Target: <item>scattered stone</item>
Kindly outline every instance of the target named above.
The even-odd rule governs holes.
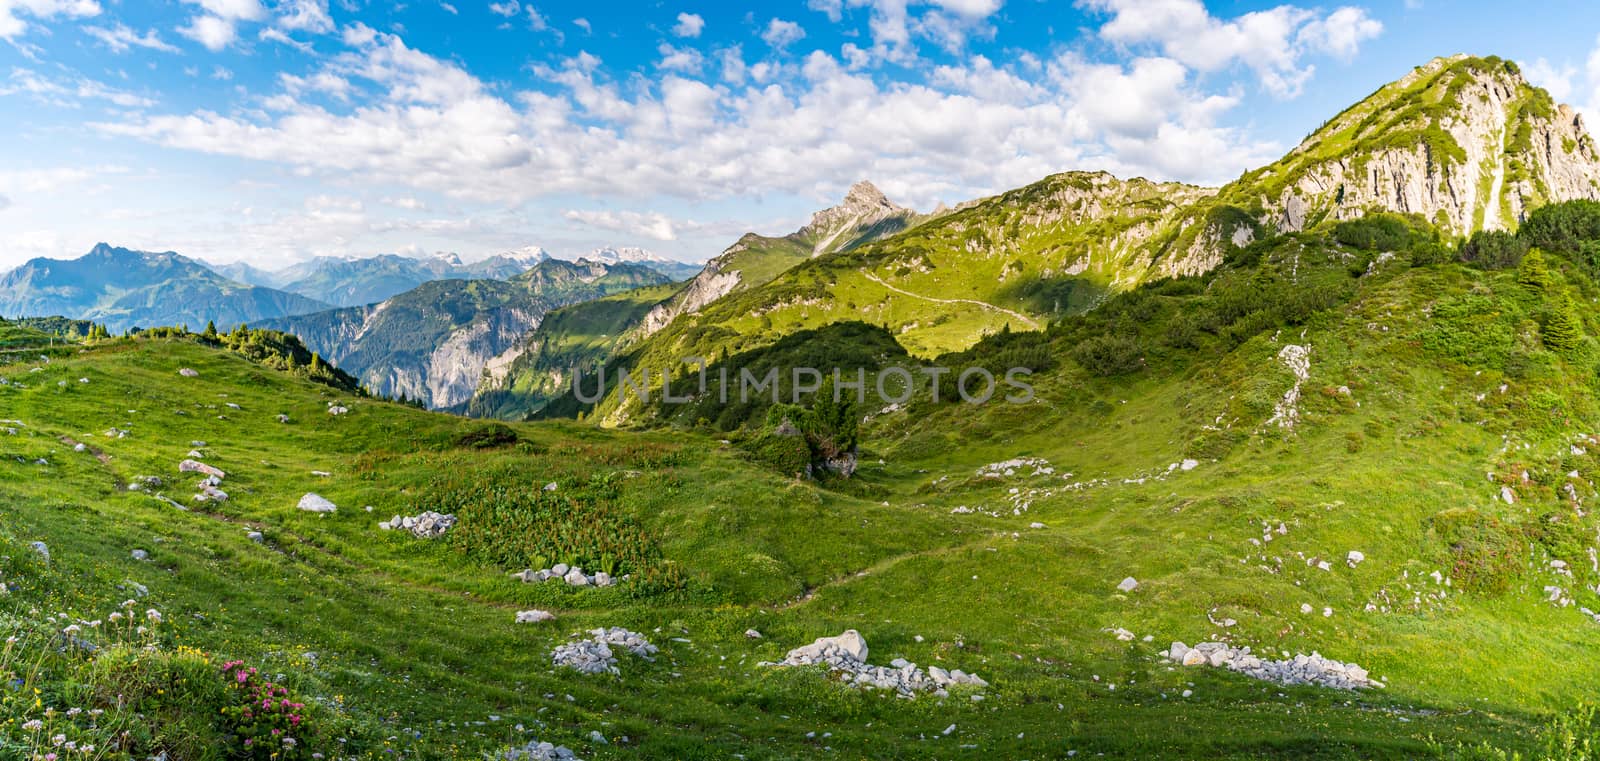
[[[1352,568],[1353,568],[1365,560],[1365,554],[1356,550],[1351,550],[1347,556],[1347,565]]]
[[[51,561],[51,557],[48,546],[42,541],[35,541],[30,544],[31,548],[42,557],[47,564]]]
[[[401,529],[409,531],[418,538],[429,539],[441,536],[448,532],[458,521],[454,514],[443,514],[432,511],[426,511],[416,516],[407,517],[396,515],[388,521],[379,522],[379,528],[386,531]]]
[[[178,371],[181,376],[191,378],[198,377],[199,373],[193,369],[185,367]]]
[[[178,468],[180,472],[187,472],[198,473],[220,479],[226,478],[226,474],[221,470],[213,466],[198,461],[193,459],[186,459],[179,463]]]
[[[247,534],[247,538],[251,541],[257,543],[264,543],[264,536],[262,532],[256,531],[252,531]]]
[[[81,453],[87,451],[87,446],[81,442],[74,445],[73,450],[74,452]]]
[[[346,414],[350,411],[346,407],[335,404],[330,404],[327,411],[331,416],[341,416]]]
[[[1207,665],[1224,668],[1258,679],[1286,685],[1309,685],[1348,690],[1385,687],[1382,683],[1369,678],[1368,672],[1354,663],[1344,663],[1328,659],[1315,652],[1310,655],[1300,654],[1281,660],[1267,660],[1252,654],[1249,647],[1233,648],[1222,642],[1203,642],[1190,649],[1181,642],[1173,642],[1166,655],[1167,659],[1189,666]]]
[[[612,646],[618,646],[645,660],[653,660],[652,655],[659,650],[641,634],[620,628],[599,628],[589,632],[590,638],[561,645],[550,653],[555,666],[571,668],[585,674],[620,673]]]
[[[534,610],[520,611],[516,613],[516,623],[522,624],[531,623],[538,623],[554,619],[555,615],[547,611],[535,609]]]
[[[314,493],[306,493],[299,501],[297,506],[299,510],[317,513],[329,513],[336,512],[337,508],[335,504],[323,497]]]
[[[754,628],[746,630],[745,635],[748,639],[762,639],[763,635]]]
[[[236,403],[228,402],[230,403],[226,403],[226,406],[231,409],[238,410],[243,409]]]
[[[550,482],[543,487],[543,491],[548,492],[553,492],[557,490],[558,486],[556,482]]]
[[[162,488],[165,484],[164,480],[156,476],[135,476],[129,483],[127,487],[129,491],[134,491],[153,490]]]
[[[589,574],[580,568],[569,566],[564,563],[558,563],[550,568],[537,570],[529,569],[510,575],[526,583],[540,583],[555,580],[562,581],[571,586],[580,587],[608,587],[614,585],[617,580],[607,573],[603,572]]]
[[[932,692],[940,696],[948,695],[947,688],[953,685],[989,686],[985,680],[957,669],[947,671],[936,666],[924,670],[904,659],[895,659],[891,666],[875,666],[867,664],[868,647],[863,637],[853,628],[835,637],[822,637],[810,644],[791,650],[782,662],[760,665],[784,667],[824,665],[831,671],[842,675],[843,680],[862,688],[893,690],[907,698],[921,692]]]
[[[278,414],[276,417],[277,421],[282,424],[287,424],[291,421],[287,414]]]
[[[502,753],[499,757],[505,761],[580,761],[573,751],[564,746],[557,746],[547,742],[541,742],[535,740],[522,747],[508,750]]]
[[[1180,469],[1183,471],[1190,471],[1198,467],[1199,463],[1197,460],[1191,459],[1184,459],[1180,464]]]
[[[148,559],[148,552],[142,549],[134,549],[131,553],[132,559],[139,561],[144,561]]]
[[[1139,582],[1134,578],[1130,576],[1121,581],[1117,586],[1118,591],[1125,593],[1130,592],[1139,587]]]
[[[1509,486],[1502,486],[1500,497],[1507,504],[1515,504],[1516,500],[1514,490]]]

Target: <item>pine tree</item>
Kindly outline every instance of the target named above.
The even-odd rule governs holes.
[[[1518,282],[1529,289],[1540,292],[1547,290],[1553,282],[1544,254],[1538,249],[1532,249],[1524,256],[1518,272]]]
[[[211,341],[216,341],[218,338],[218,333],[214,321],[208,321],[201,337]]]
[[[1563,295],[1556,300],[1552,307],[1543,329],[1542,336],[1544,344],[1550,349],[1559,353],[1568,354],[1578,349],[1582,344],[1585,335],[1583,325],[1570,298]]]

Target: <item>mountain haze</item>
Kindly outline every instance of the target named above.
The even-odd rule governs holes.
[[[102,323],[116,333],[132,327],[184,324],[197,327],[214,320],[220,327],[327,309],[326,303],[294,293],[236,282],[220,275],[198,261],[170,252],[158,253],[135,251],[102,243],[75,260],[33,259],[0,278],[0,314],[11,316],[62,316]]]

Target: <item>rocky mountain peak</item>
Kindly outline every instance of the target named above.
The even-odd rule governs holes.
[[[1600,197],[1600,157],[1580,118],[1570,107],[1557,105],[1545,90],[1530,86],[1515,63],[1494,57],[1453,56],[1431,60],[1328,121],[1279,162],[1248,174],[1222,191],[1223,198],[1238,207],[1266,209],[1261,222],[1283,230],[1299,230],[1321,219],[1350,219],[1374,209],[1420,215],[1447,232],[1463,236],[1479,229],[1513,229],[1530,209],[1547,202]]]
[[[914,214],[911,210],[893,203],[871,182],[864,180],[852,185],[841,204],[816,212],[808,224],[795,233],[796,237],[814,239],[814,253],[823,253],[832,249],[837,242],[886,219]]]

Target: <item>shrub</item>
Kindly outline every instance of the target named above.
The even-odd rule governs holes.
[[[1443,543],[1454,560],[1450,576],[1464,589],[1481,594],[1497,595],[1508,591],[1512,582],[1526,566],[1529,552],[1528,542],[1512,527],[1508,527],[1498,519],[1471,509],[1460,508],[1443,511],[1430,518],[1430,529]]]
[[[1380,213],[1338,223],[1334,229],[1333,237],[1342,244],[1369,251],[1398,251],[1410,247],[1414,237],[1411,225],[1403,218],[1397,215]]]
[[[1539,249],[1533,248],[1524,256],[1519,269],[1517,278],[1519,283],[1537,292],[1542,292],[1548,289],[1552,283],[1551,274],[1543,254]]]
[[[1548,204],[1533,211],[1519,229],[1518,235],[1530,244],[1547,250],[1571,255],[1578,254],[1583,243],[1600,240],[1600,203],[1582,199],[1558,203]]]
[[[1544,345],[1551,350],[1570,357],[1582,347],[1585,336],[1582,322],[1570,298],[1564,295],[1555,300],[1544,323],[1541,334]]]
[[[811,465],[812,453],[804,437],[778,435],[771,432],[764,432],[745,442],[744,448],[756,462],[771,468],[784,475],[794,475],[806,473]]]
[[[474,429],[458,436],[456,442],[458,446],[475,449],[490,449],[514,445],[520,440],[517,433],[507,425],[500,423],[492,423]]]
[[[1072,356],[1084,369],[1093,374],[1106,377],[1128,374],[1140,370],[1144,364],[1141,347],[1132,339],[1116,334],[1103,334],[1081,341],[1072,351]]]
[[[1488,270],[1509,269],[1517,266],[1530,248],[1529,242],[1521,237],[1502,231],[1477,231],[1463,246],[1461,252],[1461,261]]]

